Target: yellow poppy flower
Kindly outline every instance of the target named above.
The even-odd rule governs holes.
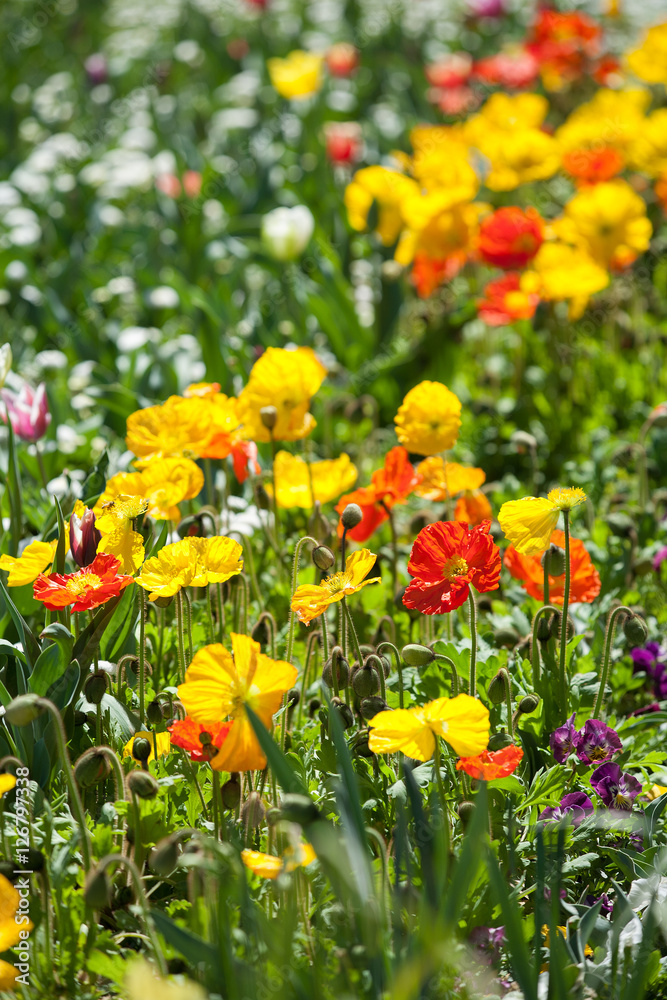
[[[14,775],[9,773],[2,773],[0,776],[0,799],[5,794],[16,786],[16,779]]]
[[[374,202],[378,205],[377,234],[384,245],[389,246],[395,242],[400,233],[404,223],[401,207],[406,197],[410,195],[419,197],[420,189],[416,181],[397,171],[380,166],[371,166],[359,170],[345,190],[344,201],[351,227],[358,231],[366,230],[369,213]]]
[[[30,922],[18,924],[15,918],[20,905],[20,896],[18,891],[5,876],[0,875],[0,953],[12,948],[21,940],[20,931],[31,931],[34,925]]]
[[[343,454],[338,459],[315,462],[309,465],[301,458],[281,450],[276,456],[274,467],[278,506],[284,508],[296,507],[311,508],[315,501],[325,503],[338,498],[353,485],[357,477],[357,470],[347,454]],[[267,483],[266,488],[269,495],[273,496],[272,483]]]
[[[513,95],[499,92],[492,95],[485,103],[480,112],[469,120],[464,127],[464,133],[468,142],[474,144],[491,127],[511,131],[528,128],[539,129],[549,110],[548,100],[543,96],[533,93],[521,93]]]
[[[460,132],[454,137],[429,144],[424,142],[415,148],[411,166],[413,175],[430,194],[437,194],[443,197],[442,209],[473,200],[479,188],[479,179],[470,162],[470,151]],[[411,187],[402,202],[404,218],[409,219],[409,210],[404,206],[415,197]]]
[[[300,867],[306,867],[316,859],[316,854],[311,844],[300,844],[295,847],[289,847],[281,857],[271,855],[256,851],[245,849],[241,852],[241,857],[245,866],[255,874],[268,879],[274,879],[283,872],[291,872]]]
[[[143,959],[133,959],[124,978],[124,992],[128,1000],[206,1000],[209,994],[200,986],[191,980],[179,976],[179,981],[162,977],[157,972],[154,965]]]
[[[394,421],[399,442],[410,452],[428,456],[451,448],[456,441],[461,423],[461,404],[457,396],[444,385],[438,382],[423,381],[408,392],[400,406]]]
[[[234,722],[218,753],[211,761],[211,766],[216,770],[232,772],[265,768],[266,761],[245,711],[246,704],[255,712],[267,728],[271,727],[273,715],[280,709],[283,694],[293,686],[298,674],[297,669],[287,662],[274,660],[262,654],[260,644],[247,636],[231,633],[233,656],[220,644],[208,645],[199,650],[187,670],[185,682],[178,687],[178,696],[190,717],[204,725],[218,725],[229,716]]]
[[[530,294],[536,293],[543,299],[549,301],[565,300],[570,302],[569,314],[571,319],[577,319],[583,312],[591,295],[605,288],[609,283],[609,273],[582,248],[570,246],[561,242],[544,242],[531,263],[531,270],[524,273],[521,278],[521,289]]]
[[[394,256],[396,261],[405,266],[412,262],[418,252],[436,260],[458,259],[461,266],[476,242],[480,217],[487,208],[481,203],[460,204],[443,207],[450,199],[448,192],[438,192],[417,197],[411,196],[404,201],[402,208],[406,226],[401,235]]]
[[[667,109],[661,108],[649,115],[643,123],[642,127],[635,135],[628,154],[631,165],[652,177],[659,177],[667,173]]]
[[[171,742],[171,738],[169,733],[155,733],[148,731],[138,731],[134,735],[123,747],[123,757],[132,757],[134,741],[138,739],[145,739],[150,743],[151,751],[147,759],[147,763],[155,759],[155,750],[156,746],[158,756],[164,756],[171,752],[172,747]]]
[[[486,186],[493,191],[510,191],[522,184],[550,178],[561,166],[561,153],[557,142],[554,137],[537,128],[514,129],[510,132],[491,128],[481,135],[477,147],[490,163],[490,170],[485,179]]]
[[[269,442],[272,436],[262,422],[260,412],[264,407],[273,406],[277,409],[277,420],[272,433],[275,441],[299,440],[307,436],[317,424],[309,412],[310,402],[326,376],[326,370],[311,348],[300,347],[294,350],[269,347],[253,366],[248,382],[239,397],[239,415],[243,423],[245,436],[255,441]]]
[[[486,474],[481,468],[467,467],[454,462],[445,462],[441,456],[434,455],[421,462],[417,468],[417,472],[421,477],[421,481],[414,491],[420,496],[433,501],[444,501],[461,492],[478,490],[486,479]]]
[[[128,496],[119,494],[115,499],[108,501],[104,508],[100,510],[100,516],[96,518],[95,526],[103,536],[97,546],[97,552],[113,554],[120,560],[119,572],[123,574],[133,574],[143,562],[145,554],[142,536],[133,528],[135,520],[148,509],[148,500],[140,496]]]
[[[126,447],[140,459],[147,460],[155,458],[200,456],[210,438],[209,408],[206,399],[196,396],[187,399],[179,396],[170,396],[165,403],[136,411],[127,418]]]
[[[52,564],[54,559],[58,541],[45,542],[37,540],[27,545],[19,557],[14,557],[4,554],[0,556],[0,570],[5,570],[9,572],[7,583],[8,587],[17,587],[32,583],[39,575],[47,570]]]
[[[477,699],[465,694],[461,694],[452,699],[444,697],[434,700],[419,708],[382,711],[369,721],[369,748],[375,753],[390,753],[401,751],[409,758],[426,762],[433,756],[436,746],[435,737],[440,736],[451,746],[459,757],[477,756],[488,747],[490,725],[488,709]]]
[[[149,593],[149,600],[155,600],[159,597],[173,596],[186,586],[204,587],[211,583],[224,582],[243,570],[242,545],[227,536],[214,536],[210,538],[189,537],[163,547],[156,556],[147,560],[135,581]]]
[[[271,83],[280,96],[290,99],[301,99],[310,96],[321,89],[322,81],[322,70],[324,59],[322,55],[301,50],[294,50],[285,58],[272,58],[267,61],[267,67]]]
[[[650,84],[667,83],[667,22],[663,22],[648,29],[640,45],[626,55],[625,60],[627,66],[634,75]]]
[[[641,253],[648,249],[652,228],[646,213],[645,201],[622,179],[609,182],[586,186],[573,197],[565,207],[563,216],[553,223],[553,231],[562,240],[582,248],[599,264],[605,267],[623,267],[630,263]]]
[[[570,511],[587,500],[585,492],[579,488],[555,488],[549,492],[547,497],[527,497],[503,504],[498,515],[498,521],[505,535],[519,553],[528,555],[541,553],[549,548],[552,532],[556,527],[561,511]]]
[[[308,624],[315,618],[320,616],[331,605],[356,592],[369,584],[380,582],[380,577],[365,579],[377,557],[367,549],[362,549],[347,557],[344,571],[338,572],[323,580],[320,585],[300,585],[295,591],[292,599],[291,608],[301,622]]]
[[[180,520],[180,511],[177,505],[184,500],[192,499],[199,494],[204,484],[204,476],[200,468],[192,460],[185,458],[152,459],[141,472],[127,473],[120,473],[112,477],[106,484],[105,489],[95,508],[96,517],[102,514],[106,503],[114,501],[120,496],[129,496],[146,499],[148,503],[146,511],[148,515],[158,520]]]
[[[651,99],[650,91],[638,88],[618,90],[601,87],[590,101],[578,106],[554,134],[562,152],[586,149],[600,149],[610,147],[622,153],[632,144],[646,124],[645,113]]]

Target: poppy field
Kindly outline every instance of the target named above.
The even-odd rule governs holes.
[[[123,0],[7,0],[1,6],[0,185],[0,997],[144,1000],[644,1000],[667,998],[667,201],[667,20],[659,2],[543,3],[521,0]]]

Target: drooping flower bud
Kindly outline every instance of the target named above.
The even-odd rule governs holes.
[[[278,417],[278,413],[276,407],[272,405],[265,406],[260,409],[260,418],[263,425],[267,430],[272,431],[276,425]]]
[[[253,828],[259,827],[264,820],[266,812],[266,810],[258,791],[251,792],[241,808],[241,819],[249,828]]]
[[[647,639],[648,635],[648,629],[644,620],[639,615],[635,615],[626,619],[623,627],[625,638],[634,646],[643,646]]]
[[[241,788],[237,772],[234,772],[226,782],[222,785],[221,792],[222,801],[225,808],[233,810],[236,809],[240,801],[241,793]]]
[[[539,696],[533,693],[529,693],[520,700],[518,707],[518,711],[523,714],[529,714],[536,710],[540,702]]]
[[[313,549],[311,556],[314,565],[323,572],[327,571],[334,565],[335,557],[331,549],[325,545],[320,545]]]
[[[542,566],[546,568],[549,575],[554,577],[558,577],[564,574],[566,569],[565,554],[564,550],[553,544],[544,553],[541,560]]]
[[[73,558],[77,565],[83,568],[91,564],[95,558],[102,533],[96,528],[96,518],[94,512],[78,502],[70,518],[70,550]]]
[[[133,740],[132,749],[132,754],[133,758],[143,764],[145,764],[149,758],[152,748],[150,741],[143,737],[138,737]]]
[[[506,692],[505,677],[503,671],[499,671],[492,679],[489,683],[487,691],[487,696],[490,702],[495,705],[499,705],[505,700]]]
[[[410,643],[403,647],[401,655],[404,661],[408,666],[421,667],[426,666],[432,662],[435,658],[435,654],[433,650],[426,646],[419,644],[414,644]]]
[[[147,706],[146,711],[148,722],[153,726],[159,725],[163,722],[164,718],[162,707],[157,699],[153,699]]]
[[[133,794],[142,799],[154,799],[157,795],[159,791],[159,786],[157,781],[151,773],[141,770],[134,770],[128,777],[128,787]]]
[[[334,697],[332,700],[332,708],[337,711],[344,729],[350,728],[354,723],[354,716],[351,709],[343,700],[338,697]]]
[[[284,796],[280,805],[281,812],[283,820],[305,826],[319,819],[321,814],[318,808],[309,796],[293,793],[289,793]]]
[[[99,910],[104,909],[110,904],[112,895],[110,882],[107,875],[106,870],[93,869],[88,876],[86,882],[84,889],[84,899],[87,906],[93,910]]]
[[[333,672],[335,667],[336,673],[335,675],[338,689],[347,685],[350,677],[350,668],[348,660],[344,657],[340,646],[334,646],[329,657],[322,670],[322,678],[324,682],[329,688],[333,688]]]
[[[5,719],[12,725],[21,727],[29,725],[37,719],[42,713],[43,709],[40,703],[39,697],[35,694],[18,695],[7,707],[5,713]]]
[[[352,687],[355,694],[360,698],[366,698],[377,693],[380,687],[380,681],[377,671],[369,664],[365,664],[354,671],[352,679]]]
[[[93,786],[106,779],[111,774],[111,766],[106,753],[102,752],[95,747],[81,756],[74,766],[74,776],[80,788],[87,788]]]
[[[86,680],[84,687],[84,694],[88,702],[94,705],[101,704],[107,689],[106,674],[102,671],[97,671]]]
[[[372,696],[363,700],[360,707],[361,714],[364,719],[369,720],[381,712],[389,709],[389,707],[385,700],[378,696]]]

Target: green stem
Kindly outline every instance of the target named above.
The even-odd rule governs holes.
[[[543,577],[543,604],[548,605],[550,601],[550,593],[549,572],[550,562],[551,558],[549,554],[549,550],[544,554]]]
[[[218,641],[222,644],[224,635],[225,621],[223,590],[222,583],[219,581],[216,585],[218,601]]]
[[[144,727],[145,721],[145,669],[146,655],[145,635],[146,613],[146,593],[143,587],[139,587],[139,675],[138,679],[139,691],[139,715],[142,728]]]
[[[180,591],[183,601],[183,606],[186,612],[188,642],[189,658],[190,663],[194,657],[192,631],[192,612],[190,599],[187,590],[183,589]]]
[[[341,603],[342,604],[344,616],[347,621],[355,653],[359,666],[363,665],[363,659],[357,634],[354,626],[349,608],[347,604],[347,600],[344,596]]]
[[[377,651],[380,656],[384,647],[388,648],[393,652],[396,665],[399,682],[399,707],[403,710],[404,704],[404,690],[402,672],[402,665],[400,653],[397,648],[392,642],[384,641],[377,646]]]
[[[176,595],[177,642],[178,658],[179,682],[183,684],[185,677],[185,646],[183,630],[183,604],[182,591],[178,591]]]
[[[504,684],[507,712],[507,720],[508,734],[513,741],[514,739],[514,725],[511,692],[511,686],[509,674],[505,668],[501,668],[499,672],[503,679]]]
[[[220,777],[219,772],[212,768],[212,807],[214,827],[214,836],[217,842],[220,838],[220,808],[221,804],[220,787]]]
[[[611,663],[611,652],[614,634],[618,618],[620,614],[627,614],[634,618],[634,612],[626,606],[621,605],[613,610],[610,615],[606,627],[604,647],[603,660],[599,686],[593,709],[592,718],[600,718],[602,705],[603,701]]]
[[[469,589],[468,601],[469,605],[470,617],[471,645],[470,668],[470,681],[469,692],[472,697],[476,697],[476,674],[477,652],[476,607],[472,589]]]
[[[67,739],[61,716],[56,706],[49,700],[45,698],[39,698],[37,704],[49,713],[53,722],[53,727],[59,754],[67,785],[73,811],[81,832],[81,848],[84,868],[87,875],[92,865],[92,847],[89,833],[86,822],[86,816],[74,776],[71,762],[67,748]]]
[[[326,616],[326,608],[320,617],[321,629],[322,651],[322,660],[325,664],[329,658],[329,643],[328,628]]]
[[[569,518],[570,510],[563,510],[564,524],[565,574],[559,653],[559,679],[561,690],[561,703],[563,715],[563,722],[568,716],[568,682],[566,670],[567,637],[568,629],[568,614],[570,591],[571,570],[570,559]]]
[[[210,583],[206,588],[207,602],[207,612],[209,628],[210,642],[215,643],[215,625],[213,613]]]
[[[533,677],[533,683],[536,691],[540,694],[541,676],[541,663],[539,643],[537,632],[540,618],[547,613],[554,613],[560,615],[560,609],[553,605],[549,604],[544,604],[536,613],[533,621],[531,647],[531,658]]]
[[[310,536],[306,535],[299,539],[295,547],[292,569],[288,634],[286,650],[286,660],[291,663],[292,660],[295,624],[296,615],[291,606],[298,583],[299,562],[302,547],[305,543],[310,542],[317,546],[318,542]]]
[[[269,430],[270,438],[272,463],[271,474],[272,480],[274,527],[274,535],[277,555],[279,555],[280,545],[280,524],[279,520],[275,470],[276,446],[273,430]],[[282,566],[282,562],[279,557],[279,565]]]
[[[437,660],[446,662],[451,666],[452,670],[451,682],[452,684],[452,697],[455,697],[459,694],[460,688],[459,678],[456,666],[453,660],[449,657],[443,654],[435,653],[435,659]]]
[[[441,760],[440,737],[435,736],[434,766],[440,803],[443,819],[443,828],[446,840],[446,857],[449,857],[450,838],[449,817],[447,804],[441,771]]]
[[[134,888],[137,901],[141,910],[157,966],[162,976],[167,974],[166,962],[156,932],[150,912],[147,899],[140,874],[132,860],[125,855],[117,854],[110,854],[103,858],[97,866],[97,871],[101,872],[115,865],[120,865],[126,868],[130,875]]]

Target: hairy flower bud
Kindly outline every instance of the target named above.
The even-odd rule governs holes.
[[[148,721],[153,727],[163,722],[164,717],[161,704],[157,699],[153,699],[147,706],[146,710],[146,714]]]
[[[86,681],[84,687],[84,694],[88,702],[94,705],[99,705],[102,701],[107,689],[106,673],[100,671],[95,671]]]
[[[241,819],[249,828],[258,828],[265,819],[266,810],[258,791],[251,792],[241,808]]]
[[[377,693],[380,687],[380,683],[377,671],[373,669],[371,665],[365,664],[355,670],[352,677],[352,687],[355,694],[360,698],[366,698]]]
[[[240,802],[241,794],[241,788],[238,775],[235,771],[230,777],[221,787],[221,796],[224,807],[231,810],[235,810]]]
[[[6,721],[13,725],[21,727],[29,725],[37,719],[41,715],[43,710],[41,706],[39,697],[35,694],[25,694],[17,697],[6,707],[5,716]]]
[[[549,617],[542,615],[538,621],[537,630],[537,638],[542,642],[546,642],[552,637],[552,626],[553,616]]]
[[[151,742],[147,739],[143,737],[139,737],[134,739],[132,746],[132,754],[133,758],[143,764],[146,763],[152,750]]]
[[[475,806],[474,802],[465,800],[460,802],[457,808],[458,814],[461,821],[464,826],[468,824],[475,810]]]
[[[159,786],[157,780],[149,772],[141,770],[136,770],[131,772],[127,779],[128,787],[133,794],[142,799],[154,799],[157,795],[159,791]]]
[[[564,574],[566,569],[565,554],[564,550],[557,546],[552,544],[544,553],[541,559],[542,566],[546,568],[549,575],[554,577],[558,577]]]
[[[149,865],[152,871],[157,875],[166,876],[173,872],[178,862],[179,854],[179,842],[177,837],[171,835],[160,840],[151,853],[149,860]]]
[[[276,427],[278,416],[277,408],[272,405],[265,406],[260,409],[260,418],[263,425],[267,430],[271,431]]]
[[[341,515],[341,521],[345,529],[350,530],[356,527],[361,521],[363,516],[361,508],[358,504],[352,503],[346,504],[346,506]]]
[[[105,869],[93,869],[87,877],[84,889],[84,899],[86,906],[93,910],[99,910],[104,909],[110,904],[112,896],[111,886]]]
[[[332,706],[338,713],[344,729],[350,728],[354,723],[354,716],[352,711],[348,705],[343,700],[338,697],[334,697],[332,700]]]
[[[106,779],[111,774],[111,766],[106,754],[95,748],[81,756],[74,766],[74,776],[80,788],[88,788]]]
[[[626,618],[623,628],[624,634],[628,642],[635,646],[642,646],[646,642],[648,635],[648,629],[644,619],[637,615]]]
[[[382,711],[388,710],[389,707],[384,699],[379,696],[372,696],[365,699],[361,702],[360,709],[362,717],[366,720],[369,720]]]
[[[490,702],[495,705],[499,705],[505,700],[506,694],[506,688],[504,671],[500,670],[489,683],[487,691],[487,695]]]
[[[80,516],[74,511],[70,518],[70,550],[73,558],[79,567],[89,566],[95,558],[102,533],[96,528],[96,518],[94,512],[88,508],[84,508],[84,513]]]
[[[320,545],[313,549],[311,557],[314,564],[317,568],[323,572],[329,571],[335,562],[335,556],[331,549],[325,545]]]
[[[503,729],[499,733],[495,733],[490,737],[487,749],[491,752],[503,749],[512,744],[512,740]]]
[[[320,811],[310,797],[304,795],[288,793],[284,796],[280,805],[281,813],[284,820],[304,826],[316,821],[320,818]]]
[[[408,666],[421,667],[428,665],[435,659],[435,654],[433,650],[426,646],[419,644],[408,644],[403,647],[401,655],[404,661]]]
[[[495,644],[499,647],[505,647],[512,648],[517,645],[521,637],[516,629],[509,627],[500,627],[494,631],[493,636]]]
[[[348,660],[344,657],[340,646],[334,646],[329,659],[324,665],[322,673],[322,678],[324,682],[329,688],[333,688],[333,672],[335,666],[336,674],[337,688],[345,687],[349,683],[350,669]]]
[[[529,714],[536,710],[540,702],[539,696],[533,693],[529,693],[521,699],[518,705],[518,711],[523,714]]]

